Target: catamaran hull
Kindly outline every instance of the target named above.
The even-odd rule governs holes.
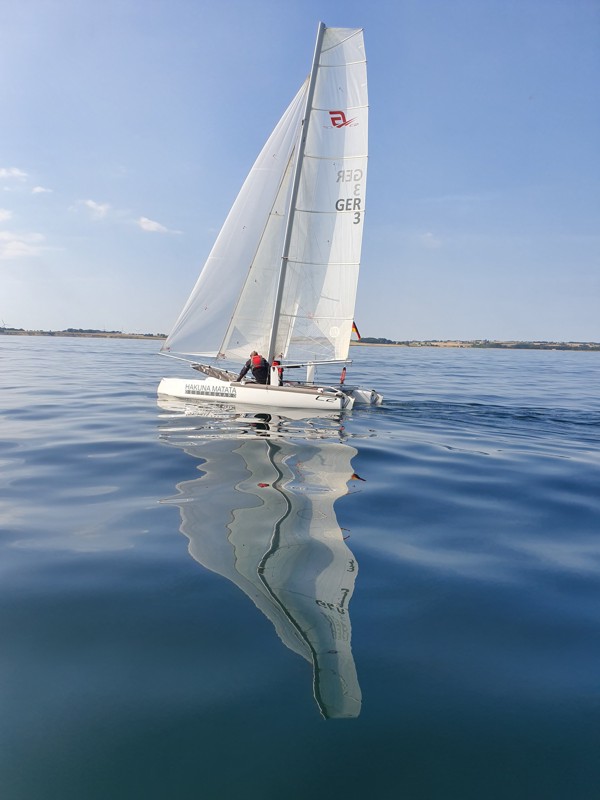
[[[375,392],[357,389],[350,389],[346,392],[332,387],[302,386],[275,386],[252,383],[229,382],[208,377],[204,380],[172,378],[162,378],[158,388],[158,395],[188,400],[214,401],[282,409],[289,408],[313,410],[317,412],[325,410],[350,410],[356,402],[374,404],[380,404],[383,398]]]
[[[349,388],[344,391],[353,399],[355,404],[377,405],[381,405],[383,401],[383,396],[374,390],[368,389],[363,389],[355,387],[356,388]]]

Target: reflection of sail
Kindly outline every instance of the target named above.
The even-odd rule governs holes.
[[[360,713],[361,695],[351,650],[351,630],[348,608],[357,572],[357,562],[345,542],[334,512],[334,501],[348,491],[347,483],[353,475],[350,460],[357,451],[341,442],[294,440],[278,437],[274,439],[269,438],[215,439],[200,445],[178,442],[188,453],[206,460],[202,465],[203,477],[178,484],[179,495],[171,501],[180,506],[182,532],[190,539],[189,552],[200,564],[232,581],[251,598],[259,609],[270,619],[284,644],[313,665],[315,698],[324,717],[356,717]],[[219,524],[219,512],[226,518]]]

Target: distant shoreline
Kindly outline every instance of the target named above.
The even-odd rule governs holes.
[[[544,350],[600,351],[600,342],[572,342],[526,341],[468,340],[455,340],[451,341],[431,340],[395,342],[367,341],[363,340],[350,342],[352,346],[391,347],[407,347],[411,348],[422,347],[479,349]]]
[[[56,331],[30,330],[3,328],[0,327],[0,335],[33,336],[67,337],[72,338],[103,338],[136,339],[165,340],[166,334],[145,334],[125,333],[117,331],[82,331],[70,330]]]
[[[355,347],[413,347],[461,348],[484,349],[516,349],[594,351],[600,351],[600,343],[594,342],[507,341],[487,340],[437,340],[407,341],[397,342],[369,337],[364,338],[359,341],[352,341],[351,345]],[[65,337],[72,338],[100,338],[157,340],[164,341],[167,337],[162,333],[150,334],[125,333],[118,331],[106,331],[71,329],[58,331],[29,330],[0,327],[0,335]]]

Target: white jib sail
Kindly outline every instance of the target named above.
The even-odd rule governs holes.
[[[162,351],[198,356],[215,356],[219,354],[239,359],[242,354],[245,360],[248,356],[248,343],[239,352],[227,352],[224,346],[224,338],[240,295],[240,290],[250,270],[255,268],[256,256],[272,213],[281,217],[285,211],[275,208],[280,189],[296,144],[302,123],[306,89],[305,82],[284,114],[259,155],[232,207],[187,302],[163,346]],[[278,268],[278,257],[271,262],[271,270]]]

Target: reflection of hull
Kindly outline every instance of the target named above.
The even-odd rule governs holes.
[[[216,440],[201,448],[181,444],[189,453],[207,460],[202,466],[204,477],[178,485],[179,496],[172,500],[180,506],[182,532],[190,539],[189,552],[200,564],[236,583],[271,621],[284,644],[313,665],[315,698],[324,717],[356,717],[360,713],[361,695],[351,650],[351,629],[348,608],[357,572],[357,563],[344,540],[334,512],[334,501],[347,492],[347,482],[352,474],[350,460],[356,451],[343,443],[315,443],[260,439],[238,440],[232,454],[232,441]],[[215,524],[215,511],[234,508],[223,528]]]
[[[165,411],[178,415],[182,415],[198,417],[209,417],[213,419],[227,419],[231,421],[241,421],[245,420],[256,423],[263,421],[269,424],[270,431],[274,433],[278,424],[286,425],[290,420],[305,421],[314,427],[313,420],[328,419],[339,420],[343,417],[339,410],[324,408],[319,408],[317,412],[307,413],[306,409],[299,409],[291,408],[285,409],[285,415],[280,415],[267,411],[263,408],[249,404],[238,404],[234,401],[224,401],[220,402],[208,401],[198,398],[179,398],[167,396],[158,396],[157,401],[158,407]]]

